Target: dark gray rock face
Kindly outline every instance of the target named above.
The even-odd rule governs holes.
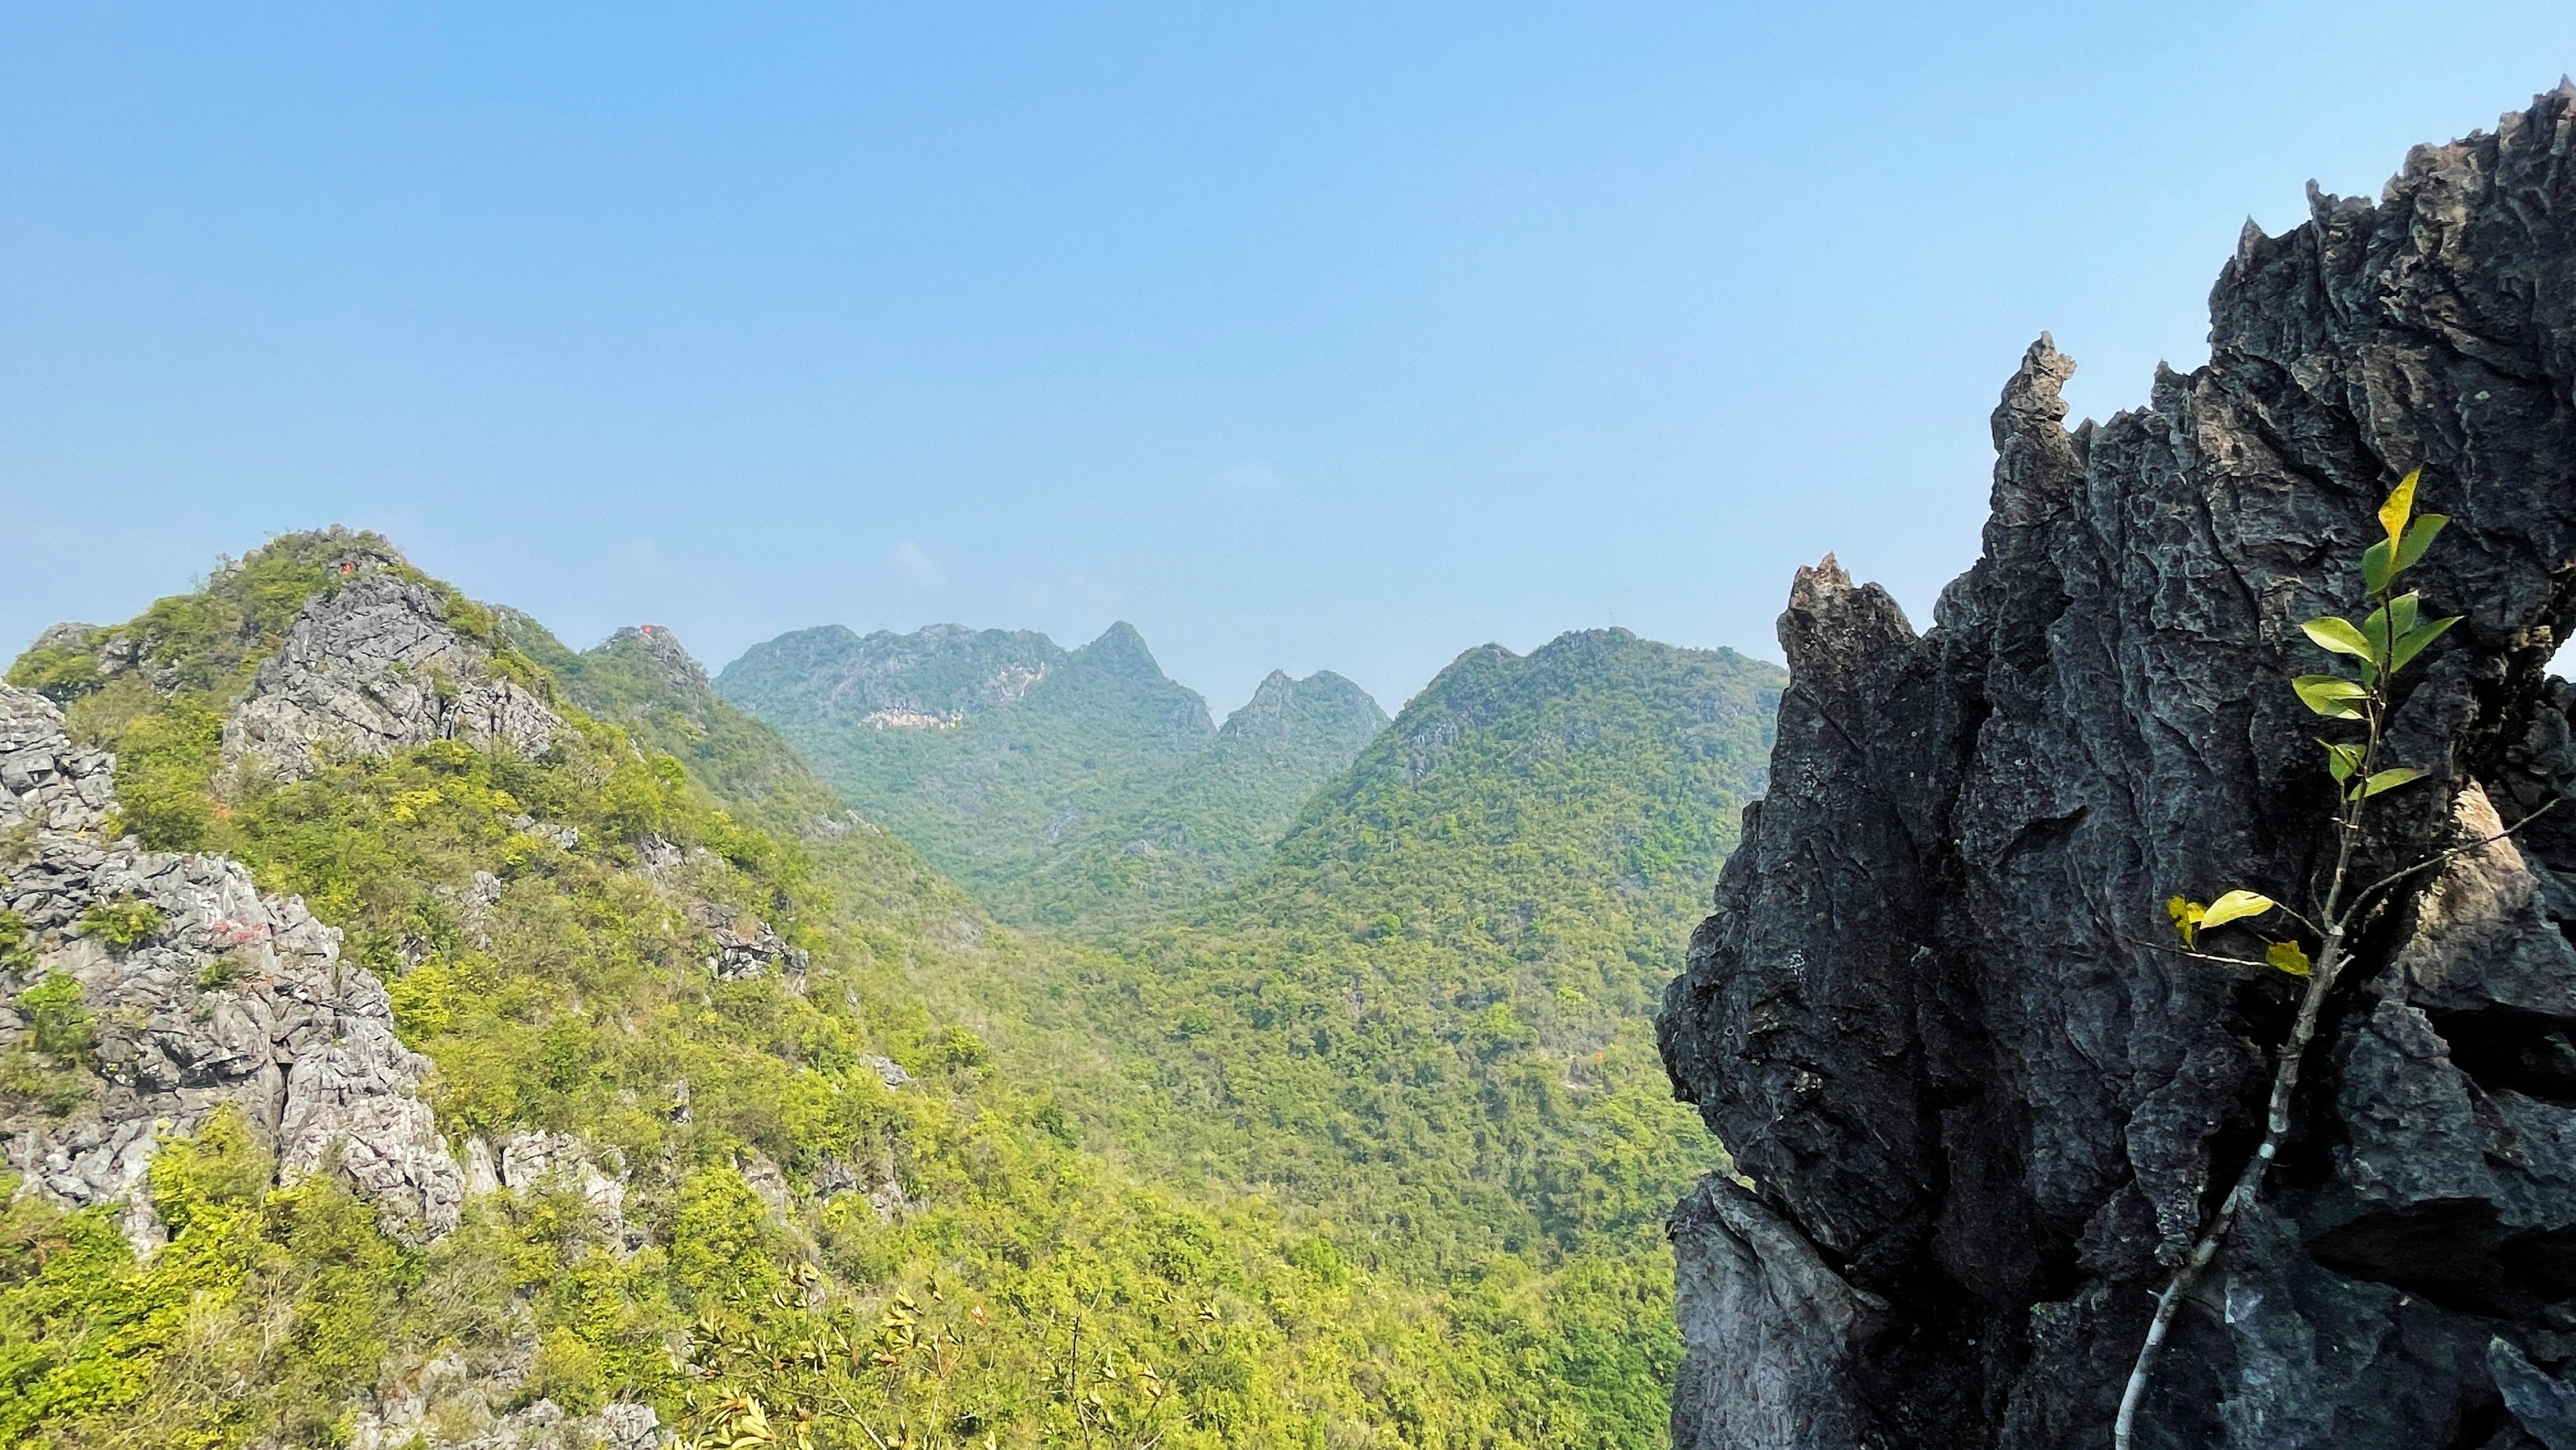
[[[2278,239],[2249,230],[2214,291],[2210,365],[2156,379],[2152,407],[2068,432],[2058,391],[2073,367],[2042,338],[1993,415],[1998,461],[1983,554],[1918,637],[1890,597],[1826,564],[1800,573],[1779,629],[1792,666],[1770,778],[1660,1020],[1666,1064],[1752,1183],[1710,1179],[1674,1219],[1686,1344],[1674,1437],[1689,1449],[2103,1445],[2155,1290],[2251,1150],[2296,983],[2235,978],[2167,953],[2166,898],[2246,886],[2304,904],[2330,843],[2320,732],[2285,680],[2322,666],[2296,622],[2358,603],[2357,559],[2385,491],[2421,466],[2425,506],[2454,520],[2417,577],[2431,608],[2468,618],[2408,676],[2395,749],[2435,779],[2388,796],[2365,848],[2372,876],[2576,794],[2575,689],[2544,674],[2576,618],[2576,89],[2562,88],[2488,135],[2414,153],[2380,202],[2313,197],[2313,221]],[[2528,1447],[2576,1440],[2576,800],[2431,874],[2371,923],[2310,1058],[2289,1151],[2177,1326],[2144,1409],[2141,1443],[2163,1447]]]

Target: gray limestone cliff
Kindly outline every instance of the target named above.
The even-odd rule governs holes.
[[[2415,152],[2378,202],[2312,196],[2312,221],[2278,238],[2249,229],[2213,293],[2210,364],[2157,377],[2150,407],[2068,431],[2058,391],[2073,367],[2042,338],[2004,390],[1984,557],[1946,591],[1921,635],[1886,593],[1826,564],[1800,573],[1779,630],[1792,667],[1770,775],[1660,1019],[1666,1065],[1744,1174],[1707,1180],[1673,1218],[1686,1355],[1673,1407],[1675,1444],[1693,1450],[2103,1445],[2156,1289],[2249,1153],[2297,984],[2276,972],[2237,978],[2167,952],[2166,898],[2245,885],[2302,901],[2319,866],[2332,787],[2287,675],[2320,668],[2296,621],[2359,603],[2352,570],[2386,490],[2420,466],[2427,506],[2454,520],[2419,575],[2430,608],[2467,617],[2407,680],[2394,746],[2434,780],[2390,796],[2364,848],[2374,875],[2576,794],[2575,689],[2545,671],[2576,619],[2576,89],[2562,87],[2487,135]],[[2141,1443],[2162,1447],[2576,1447],[2576,801],[2460,858],[2375,917],[2330,1005],[2278,1171],[2179,1321],[2145,1406]]]
[[[383,755],[446,738],[535,757],[564,725],[532,690],[493,668],[490,651],[452,627],[435,591],[385,566],[395,561],[355,553],[340,564],[352,577],[340,587],[313,597],[293,624],[279,653],[261,665],[251,691],[225,724],[223,742],[227,761],[250,760],[288,780],[304,778],[337,754]]]
[[[237,1106],[289,1182],[326,1170],[342,1174],[406,1238],[436,1237],[457,1224],[463,1179],[416,1090],[430,1064],[396,1041],[387,993],[375,976],[340,959],[340,932],[315,920],[298,899],[261,894],[242,865],[222,856],[143,851],[99,833],[115,803],[111,756],[69,744],[58,708],[40,695],[0,685],[0,905],[14,941],[0,942],[0,1056],[41,1090],[0,1100],[0,1131],[9,1165],[24,1175],[23,1188],[72,1206],[119,1204],[127,1235],[146,1250],[162,1238],[144,1174],[162,1141],[193,1132],[219,1105]],[[28,993],[60,978],[77,985],[78,1001],[57,1007],[83,1040],[72,1047],[45,1043]]]

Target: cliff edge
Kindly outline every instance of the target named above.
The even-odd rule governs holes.
[[[2074,366],[2043,337],[2004,389],[1985,551],[1918,636],[1890,596],[1826,563],[1800,572],[1779,630],[1792,667],[1770,776],[1659,1021],[1672,1081],[1734,1153],[1743,1179],[1708,1178],[1673,1218],[1686,1355],[1672,1423],[1686,1449],[2103,1445],[2156,1289],[2257,1140],[2272,1051],[2286,1036],[2296,982],[2232,977],[2167,952],[2166,898],[2247,885],[2299,902],[2328,842],[2324,760],[2286,676],[2320,668],[2296,621],[2359,603],[2352,569],[2382,495],[2411,468],[2452,525],[2420,574],[2428,609],[2467,617],[2408,680],[2393,738],[2435,781],[2389,797],[2366,851],[2384,871],[2576,793],[2575,689],[2545,672],[2576,616],[2576,93],[2564,86],[2487,134],[2414,152],[2378,203],[2311,194],[2312,221],[2279,238],[2249,228],[2212,295],[2212,361],[2189,376],[2160,372],[2149,408],[2067,431],[2059,391]],[[2375,918],[2310,1056],[2289,1151],[2176,1328],[2142,1415],[2142,1443],[2164,1447],[2576,1447],[2576,806],[2560,805],[2509,842],[2464,855]]]

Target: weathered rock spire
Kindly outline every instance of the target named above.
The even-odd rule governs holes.
[[[2102,1445],[2154,1291],[2252,1145],[2292,982],[2235,979],[2161,951],[2166,897],[2247,884],[2298,900],[2325,844],[2323,762],[2285,676],[2317,667],[2295,621],[2359,600],[2351,572],[2381,495],[2410,468],[2453,526],[2420,572],[2429,608],[2469,616],[2413,679],[2394,728],[2398,755],[2438,777],[2384,813],[2373,858],[2394,862],[2570,793],[2575,690],[2544,672],[2576,616],[2576,88],[2562,87],[2487,135],[2415,151],[2380,202],[2312,196],[2312,221],[2276,239],[2249,228],[2212,294],[2212,361],[2189,376],[2160,371],[2149,408],[2067,432],[2059,392],[2073,365],[2042,337],[2003,391],[1985,552],[1918,638],[1883,590],[1853,585],[1831,561],[1799,574],[1780,633],[1793,665],[1771,775],[1661,1019],[1666,1064],[1752,1182],[1706,1182],[1674,1220],[1687,1359],[1675,1401],[1675,1441],[1691,1450]],[[2526,1447],[2576,1441],[2576,802],[2544,817],[2509,850],[2479,853],[2375,922],[2311,1061],[2297,1136],[2160,1362],[2142,1442],[2169,1447]]]

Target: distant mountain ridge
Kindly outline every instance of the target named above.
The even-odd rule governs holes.
[[[1261,860],[1310,794],[1345,768],[1387,723],[1383,710],[1356,684],[1325,671],[1298,681],[1276,671],[1220,729],[1201,696],[1165,676],[1136,629],[1120,621],[1090,643],[1068,651],[1041,633],[935,625],[908,634],[855,632],[837,625],[797,631],[752,647],[713,681],[718,694],[772,725],[863,813],[902,835],[1008,921],[1094,927],[1188,902],[1240,879]]]

